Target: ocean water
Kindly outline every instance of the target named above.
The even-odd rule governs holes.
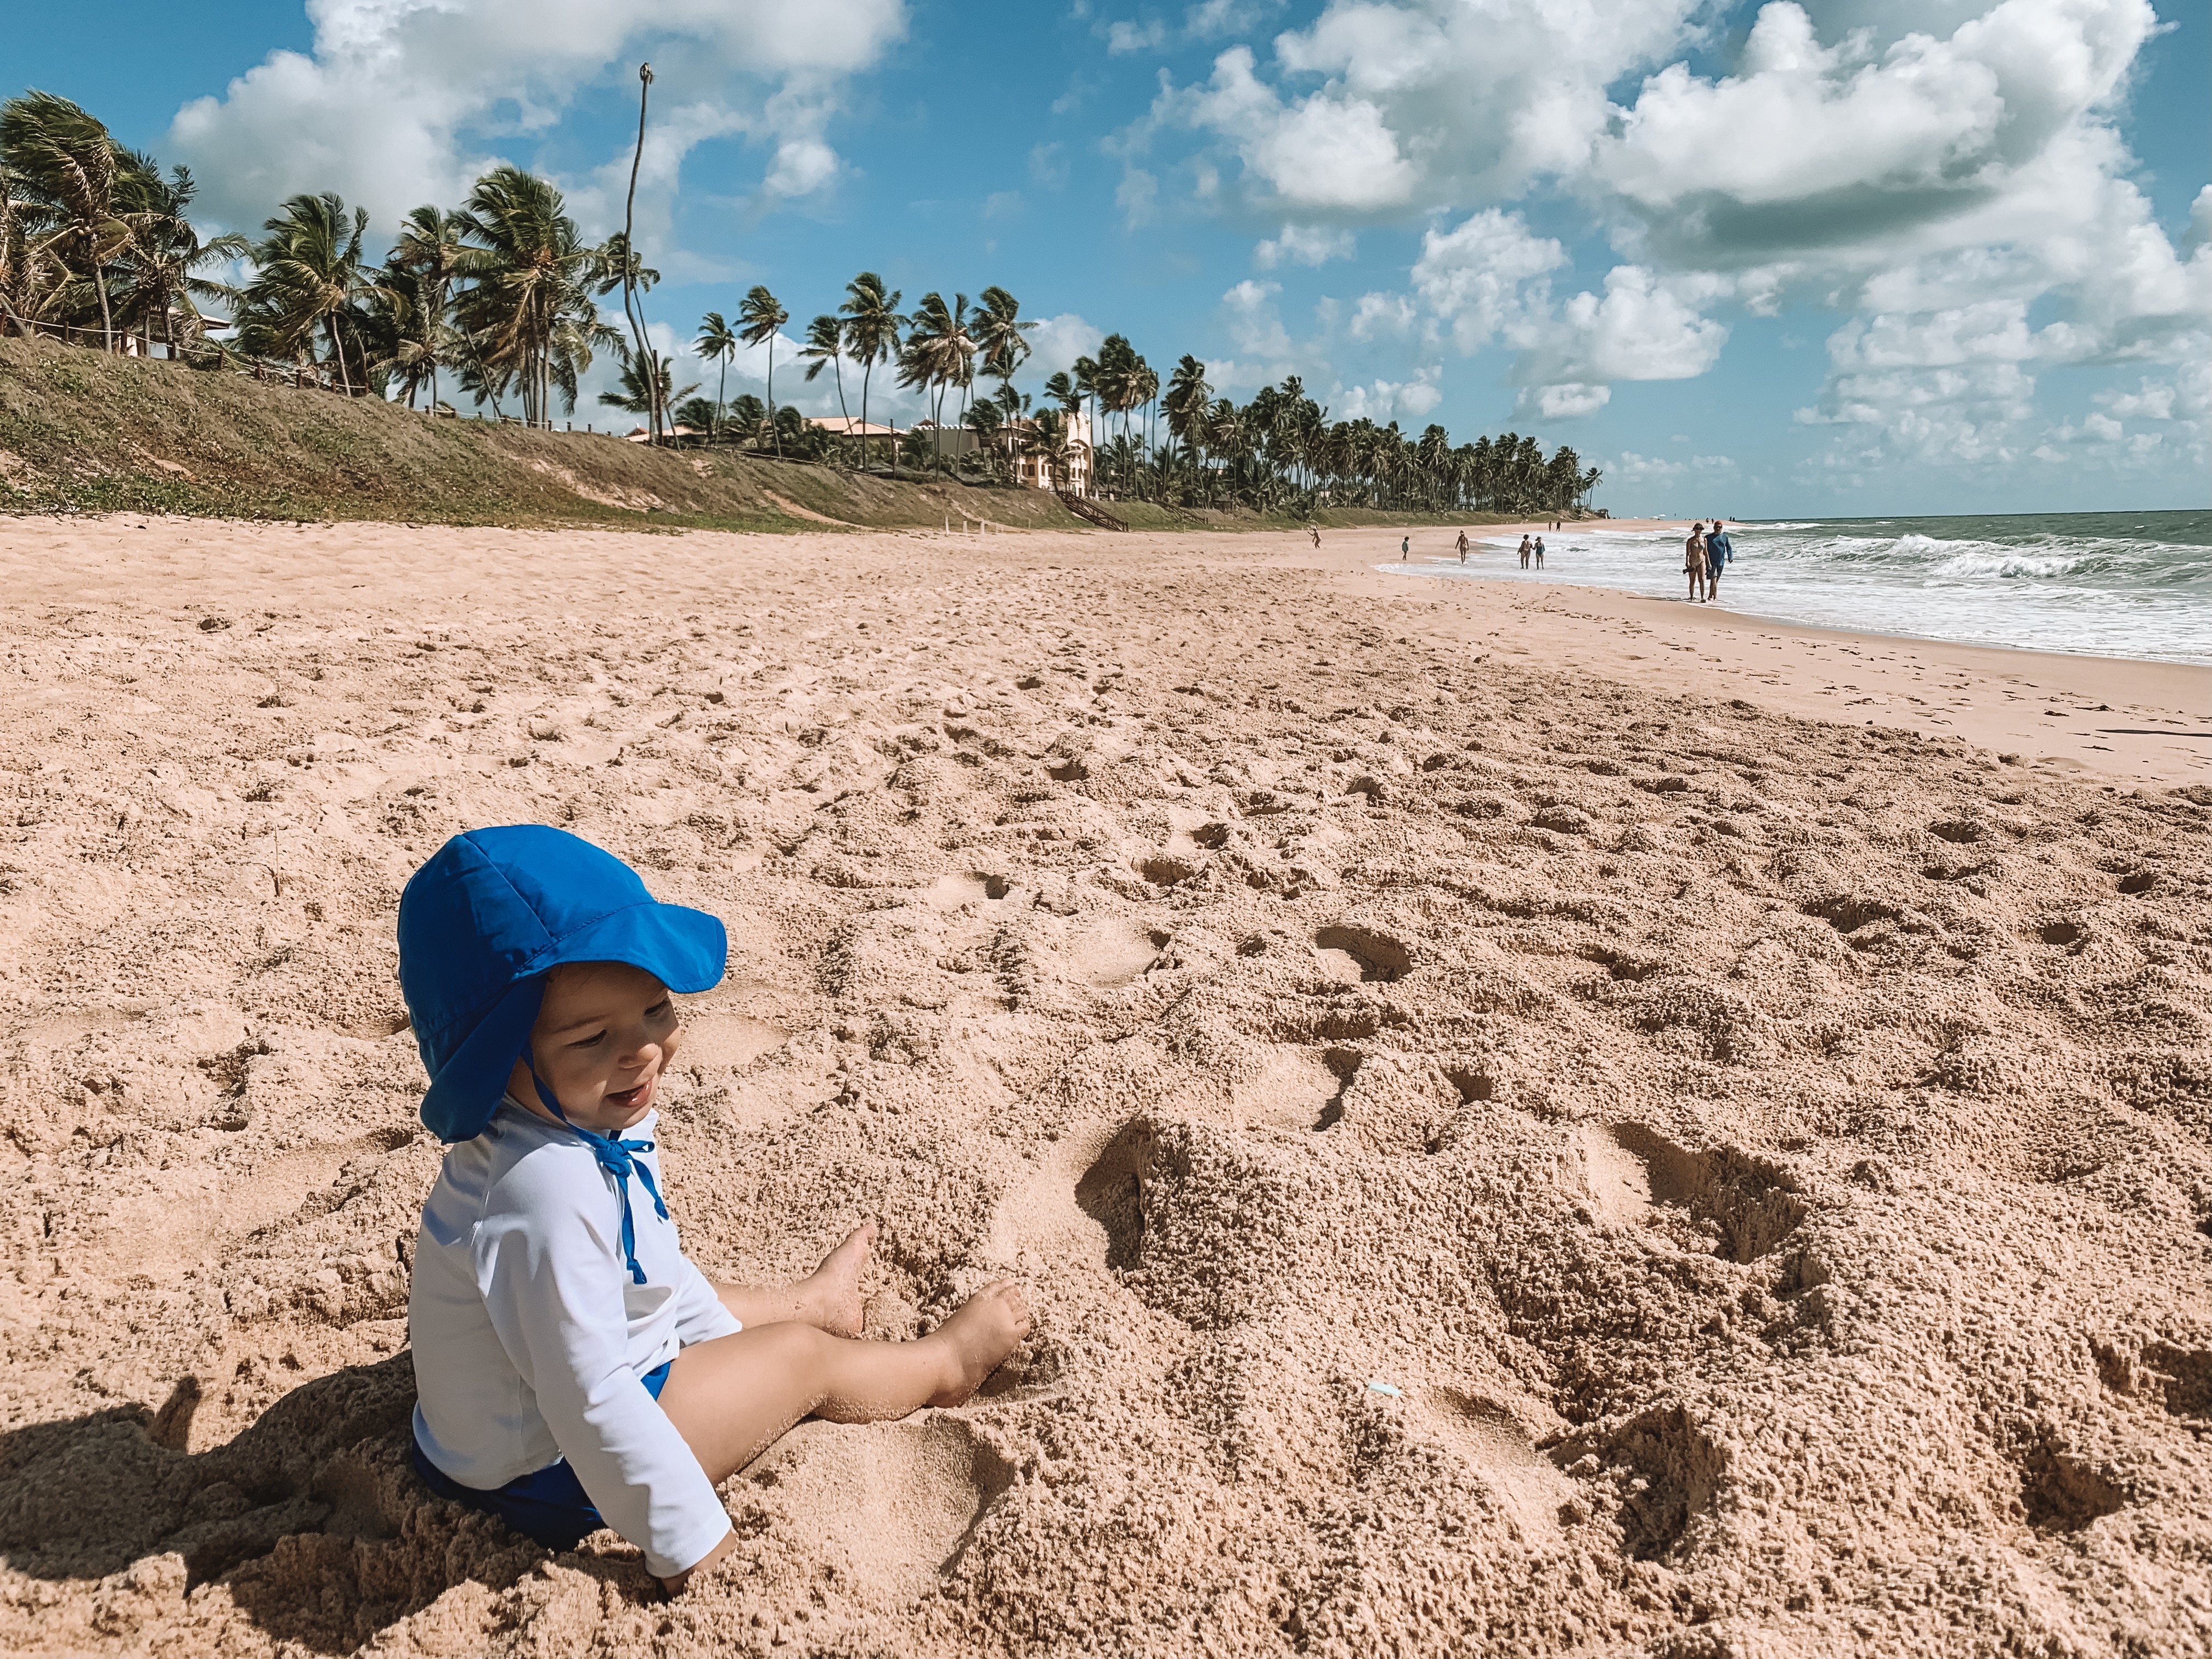
[[[1731,523],[1735,557],[1723,578],[1718,608],[1784,621],[1983,645],[2194,663],[2212,663],[2212,510]],[[1476,544],[1462,573],[1449,529],[1415,532],[1413,558],[1381,568],[1397,574],[1602,586],[1680,600],[1685,594],[1680,532],[1607,531],[1601,521],[1547,534],[1547,569],[1522,572],[1517,566],[1518,537],[1468,532]]]

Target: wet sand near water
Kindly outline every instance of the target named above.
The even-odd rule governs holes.
[[[0,522],[0,1066],[9,1217],[0,1291],[0,1651],[45,1654],[1157,1654],[2185,1653],[2212,1644],[2212,799],[2165,738],[2102,752],[2042,712],[2094,691],[2130,725],[2203,713],[2202,671],[2094,664],[1826,635],[1597,592],[1384,578],[1401,531],[1257,536],[651,535],[125,520]],[[407,1468],[407,1257],[438,1150],[415,1123],[420,1073],[392,978],[392,908],[407,872],[458,829],[530,818],[573,828],[731,926],[730,978],[693,1002],[659,1131],[686,1244],[717,1275],[795,1274],[863,1216],[882,1219],[870,1322],[912,1335],[1000,1273],[1030,1284],[1038,1334],[971,1406],[865,1428],[805,1424],[722,1489],[741,1538],[733,1562],[668,1606],[611,1534],[557,1559],[425,1493]],[[1911,703],[1957,678],[1972,708]]]

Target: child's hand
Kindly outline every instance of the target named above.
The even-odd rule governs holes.
[[[671,1598],[682,1595],[694,1577],[715,1566],[729,1555],[735,1545],[735,1533],[726,1533],[719,1545],[707,1556],[683,1572],[658,1580],[665,1595]]]

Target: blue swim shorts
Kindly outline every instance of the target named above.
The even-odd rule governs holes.
[[[566,1458],[491,1490],[472,1488],[454,1480],[429,1461],[417,1442],[412,1448],[413,1466],[428,1487],[439,1497],[465,1504],[500,1518],[513,1529],[556,1552],[574,1551],[586,1537],[606,1525]],[[646,1374],[641,1381],[657,1401],[670,1374],[671,1361]]]

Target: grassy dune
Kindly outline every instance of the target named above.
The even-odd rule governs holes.
[[[605,434],[549,433],[476,420],[433,420],[380,402],[269,384],[161,360],[121,359],[43,342],[0,340],[0,513],[141,511],[219,517],[778,530],[818,528],[823,520],[859,526],[928,526],[963,514],[1025,528],[1087,529],[1047,493],[1031,489],[861,477],[836,468],[719,453],[652,449]],[[1133,501],[1113,507],[1137,529],[1249,529],[1296,523],[1292,516],[1213,509],[1172,510]],[[1323,524],[1433,523],[1431,515],[1329,509]]]

